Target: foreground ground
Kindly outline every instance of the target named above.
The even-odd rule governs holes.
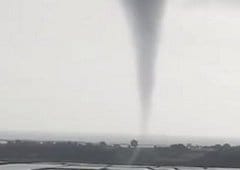
[[[90,163],[113,164],[130,164],[143,165],[166,166],[189,166],[212,167],[240,167],[240,147],[232,147],[228,145],[223,145],[225,146],[218,145],[210,147],[204,147],[198,150],[190,149],[182,144],[174,145],[167,147],[149,147],[147,148],[135,146],[123,147],[120,145],[108,145],[103,142],[96,144],[88,143],[82,144],[75,142],[45,142],[23,141],[12,141],[4,144],[0,144],[0,159],[2,163],[33,162],[73,162]]]
[[[203,170],[207,168],[199,167],[180,167],[182,166],[174,167],[168,167],[144,166],[136,166],[118,165],[114,165],[94,164],[89,164],[71,163],[34,163],[30,164],[14,164],[0,165],[0,170]],[[208,170],[231,170],[227,168],[226,168],[208,168]],[[238,169],[230,169],[232,170],[236,170]]]

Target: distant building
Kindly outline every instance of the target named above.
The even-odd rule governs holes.
[[[207,152],[211,151],[215,151],[216,149],[212,147],[208,146],[203,146],[197,145],[187,144],[186,147],[191,150],[194,151],[207,151]]]
[[[4,140],[0,140],[0,145],[8,144],[8,141]]]

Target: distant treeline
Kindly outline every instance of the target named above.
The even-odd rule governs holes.
[[[25,141],[16,140],[18,141],[12,141],[2,142],[0,145],[0,160],[8,162],[74,162],[91,163],[114,164],[129,164],[150,165],[161,166],[165,165],[180,166],[191,166],[214,167],[240,167],[240,146],[230,146],[229,144],[209,146],[197,146],[178,144],[172,145],[168,147],[152,146],[154,147],[139,147],[137,141],[135,140],[130,141],[129,145],[122,146],[121,144],[109,145],[105,142],[93,143],[65,142],[47,142]],[[132,155],[137,155],[133,160]],[[128,161],[132,159],[132,163]]]

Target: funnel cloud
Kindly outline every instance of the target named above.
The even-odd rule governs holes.
[[[133,35],[135,41],[135,45],[137,58],[138,76],[139,84],[139,89],[141,104],[142,117],[141,130],[144,131],[148,128],[147,127],[150,111],[151,113],[151,101],[154,83],[154,65],[157,54],[157,47],[159,28],[159,21],[161,20],[164,0],[124,0],[125,8],[127,9],[129,24],[132,29]]]

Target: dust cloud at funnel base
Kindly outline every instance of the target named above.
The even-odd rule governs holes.
[[[124,7],[126,10],[127,14],[126,16],[133,36],[134,42],[134,46],[136,50],[138,75],[139,89],[140,98],[141,106],[141,133],[144,134],[146,133],[148,128],[149,118],[151,111],[151,103],[154,84],[154,67],[157,54],[158,34],[159,34],[160,22],[162,17],[163,11],[164,0],[123,0]]]

